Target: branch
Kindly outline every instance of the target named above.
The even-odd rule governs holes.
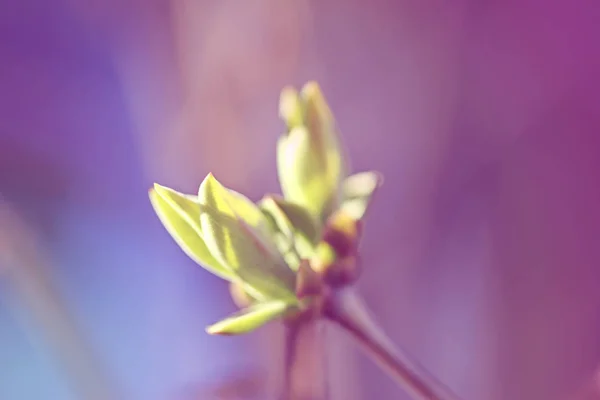
[[[281,400],[325,400],[327,396],[327,377],[325,360],[324,337],[324,325],[317,320],[313,319],[289,323],[285,324],[285,347],[284,386]]]
[[[325,310],[326,317],[340,326],[356,340],[360,343],[365,351],[388,372],[390,376],[396,379],[415,400],[458,400],[458,397],[453,394],[445,386],[434,379],[419,365],[403,352],[398,349],[376,324],[359,298],[348,289],[336,293],[330,298]]]

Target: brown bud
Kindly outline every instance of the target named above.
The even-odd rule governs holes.
[[[332,246],[337,256],[341,258],[345,258],[355,253],[357,249],[361,230],[361,226],[360,221],[355,220],[348,214],[340,210],[333,214],[328,220],[323,236],[323,240]]]
[[[326,284],[334,288],[338,288],[352,284],[358,279],[361,271],[360,267],[361,265],[359,256],[356,253],[346,257],[338,259],[335,263],[329,266],[325,271],[324,279]]]

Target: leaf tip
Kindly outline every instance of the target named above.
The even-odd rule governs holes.
[[[311,81],[306,82],[302,89],[302,92],[306,95],[313,95],[321,92],[321,90],[320,86],[317,81],[313,80],[309,80]]]
[[[157,191],[155,185],[157,184],[154,184],[154,186],[149,188],[148,191],[148,195],[151,205],[156,209],[157,209],[159,200],[159,195]]]
[[[161,185],[157,183],[154,183],[152,187],[149,191],[152,192],[156,193],[156,195],[163,197],[164,197],[167,192],[170,189],[165,186]]]
[[[214,336],[233,336],[233,334],[227,331],[223,331],[218,325],[220,324],[214,324],[216,325],[212,325],[205,328],[206,333],[207,333]]]
[[[219,187],[223,185],[216,179],[215,175],[211,172],[209,172],[206,176],[201,184],[200,189],[200,191],[209,191],[214,190],[215,187]]]
[[[279,116],[288,126],[288,128],[298,125],[302,123],[302,107],[299,99],[299,95],[296,89],[290,86],[286,86],[280,93],[279,106]]]
[[[373,171],[374,177],[375,175],[376,184],[376,188],[377,188],[381,187],[384,183],[384,174],[378,171]]]

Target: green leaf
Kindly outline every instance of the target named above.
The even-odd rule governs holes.
[[[294,241],[290,241],[290,238],[285,236],[282,232],[278,231],[274,233],[273,239],[278,249],[285,261],[288,266],[291,270],[296,271],[299,265],[301,257],[299,253],[296,248]]]
[[[273,222],[275,232],[279,232],[292,243],[294,234],[294,227],[291,223],[287,216],[279,206],[273,197],[274,196],[266,196],[259,202],[258,206],[262,211],[267,213]]]
[[[249,199],[243,195],[235,191],[228,189],[230,196],[227,196],[227,201],[233,214],[232,215],[240,218],[253,229],[256,230],[259,235],[266,240],[270,234],[268,223],[260,209]]]
[[[264,198],[260,204],[263,209],[269,211],[272,215],[279,214],[282,222],[284,217],[292,227],[292,231],[304,235],[312,244],[316,244],[321,239],[321,231],[320,222],[305,208],[295,203],[286,200],[276,195],[271,195]]]
[[[232,280],[235,274],[212,256],[201,236],[200,217],[200,205],[195,197],[183,194],[169,188],[156,184],[149,192],[150,201],[153,207],[160,220],[168,232],[185,253],[197,263],[216,275],[228,280]]]
[[[324,138],[328,136],[332,136],[336,129],[335,124],[335,120],[327,102],[319,86],[316,82],[312,81],[305,84],[302,89],[300,94],[301,100],[305,108],[305,124],[313,135]]]
[[[247,333],[254,330],[275,319],[282,316],[296,308],[296,305],[280,300],[276,300],[266,302],[258,303],[242,310],[219,322],[210,326],[206,329],[209,334],[218,335],[237,335]]]
[[[300,100],[298,92],[293,87],[286,87],[281,91],[279,106],[279,115],[287,125],[289,129],[303,124],[303,115],[304,113],[303,106]]]
[[[366,213],[376,190],[383,184],[383,178],[380,173],[373,171],[368,171],[355,174],[349,177],[344,180],[342,189],[344,198],[341,207],[346,213],[356,220],[362,219]]]
[[[304,208],[296,204],[289,202],[278,196],[273,195],[264,197],[259,203],[259,207],[272,219],[274,227],[274,239],[289,266],[296,271],[301,258],[310,258],[314,253],[314,247],[320,239],[320,231],[319,222]]]
[[[335,120],[316,82],[310,82],[303,87],[300,96],[300,106],[295,92],[284,89],[280,101],[280,113],[290,130],[279,139],[277,149],[278,173],[282,191],[286,199],[299,204],[307,209],[315,216],[323,220],[339,206],[339,193],[341,181],[346,176],[346,163],[345,154],[338,136]],[[301,115],[302,123],[296,121]]]
[[[287,218],[272,200],[273,199],[267,197],[259,202],[259,206],[269,221],[272,229],[271,236],[279,252],[283,257],[286,263],[292,270],[296,270],[300,261],[300,257],[296,249],[295,238],[293,227]]]
[[[316,140],[305,127],[295,127],[286,136],[282,136],[278,142],[277,152],[278,172],[281,188],[285,198],[306,208],[316,217],[324,219],[336,206],[339,199],[338,194],[340,179],[340,167],[339,158],[334,151],[326,152],[315,146]]]
[[[341,139],[335,118],[317,82],[311,81],[304,85],[300,94],[301,100],[304,104],[305,110],[304,114],[305,124],[313,137],[317,137],[328,160],[329,173],[332,179],[336,178],[338,185],[342,179],[348,175],[348,171],[350,166],[346,151]]]
[[[213,256],[220,262],[232,270],[247,284],[267,298],[278,299],[287,299],[294,298],[293,292],[295,277],[292,271],[288,268],[269,235],[262,234],[260,229],[269,230],[268,223],[265,217],[257,206],[252,203],[252,208],[246,201],[240,202],[239,196],[233,194],[218,182],[210,173],[200,186],[199,199],[201,206],[200,223],[205,243]],[[258,225],[248,223],[257,220],[263,221]],[[237,213],[242,212],[245,218]],[[264,224],[264,228],[257,228]],[[260,212],[260,217],[255,214]]]

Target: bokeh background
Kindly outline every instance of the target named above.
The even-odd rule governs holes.
[[[128,400],[265,399],[280,366],[277,326],[240,338],[209,337],[203,328],[234,309],[225,284],[193,264],[168,237],[149,205],[146,192],[154,181],[192,193],[210,170],[227,185],[258,199],[264,192],[277,192],[274,145],[283,127],[277,116],[278,91],[285,85],[319,80],[341,127],[355,170],[378,169],[387,178],[369,217],[364,245],[365,272],[358,288],[391,336],[465,400],[549,400],[596,399],[595,369],[600,365],[600,5],[597,1],[372,0],[4,0],[0,2],[0,226],[0,400],[124,399]],[[406,399],[387,377],[340,336],[330,342],[331,399]]]

